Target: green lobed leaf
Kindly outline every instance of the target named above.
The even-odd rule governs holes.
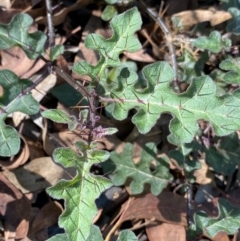
[[[95,226],[96,225],[91,225],[90,233],[88,239],[87,237],[86,241],[97,241],[95,240],[100,241],[104,241],[100,230],[99,227]]]
[[[116,152],[111,152],[109,161],[107,162],[114,165],[113,173],[111,179],[114,185],[118,186],[124,184],[127,178],[131,178],[132,180],[130,186],[130,188],[133,194],[138,194],[142,192],[145,184],[151,185],[151,191],[154,195],[158,195],[167,185],[172,178],[171,174],[169,172],[169,163],[167,159],[160,158],[156,158],[157,153],[157,149],[154,143],[149,143],[143,147],[141,154],[139,163],[135,164],[132,159],[132,144],[126,143],[123,150],[121,154],[119,154]],[[150,171],[151,162],[155,159],[156,161],[156,166],[154,171]]]
[[[198,76],[203,75],[203,72],[204,66],[209,57],[206,51],[202,53],[201,54],[198,59],[190,52],[186,50],[185,49],[182,53],[181,57],[179,58],[178,59],[179,70],[178,70],[181,81],[185,81],[188,83],[190,83],[194,78]]]
[[[101,18],[102,20],[107,21],[111,20],[117,13],[117,11],[116,7],[111,5],[107,5],[104,9],[102,13]]]
[[[138,239],[134,233],[130,230],[125,230],[121,232],[120,233],[120,234],[117,240],[118,241],[138,241]]]
[[[109,156],[109,152],[94,149],[98,145],[93,142],[90,146],[82,142],[76,142],[75,145],[81,153],[81,155],[77,154],[71,149],[66,147],[56,149],[53,154],[54,161],[65,167],[76,167],[77,173],[75,177],[71,180],[61,180],[54,186],[47,189],[47,191],[53,198],[65,200],[65,209],[59,219],[59,226],[65,229],[66,234],[69,241],[75,240],[80,241],[86,241],[86,239],[89,235],[93,219],[97,213],[95,202],[95,200],[101,193],[112,185],[109,180],[100,176],[96,176],[89,173],[91,166],[96,163],[105,161]]]
[[[62,234],[58,234],[46,240],[49,241],[64,241],[69,240],[67,238],[67,234],[66,233]]]
[[[216,218],[210,217],[204,212],[203,211],[199,211],[194,214],[194,224],[190,225],[189,232],[189,233],[191,237],[195,237],[203,233],[203,232],[210,237],[214,237],[218,232],[222,231],[230,235],[232,235],[236,233],[240,226],[240,208],[238,207],[233,206],[229,201],[221,198],[219,198],[218,205],[218,215]]]
[[[65,111],[56,109],[50,109],[52,110],[47,110],[42,112],[42,116],[51,120],[58,123],[68,124],[68,129],[71,131],[75,130],[78,124],[77,118],[76,117],[72,115],[73,116],[68,115]]]
[[[59,55],[60,55],[64,53],[64,46],[62,45],[56,45],[50,48],[50,60],[53,61],[57,59]]]
[[[96,66],[91,65],[85,61],[77,63],[73,68],[73,72],[74,71],[81,75],[89,75],[93,80],[106,79],[105,70],[108,66],[115,67],[120,65],[119,55],[124,51],[133,52],[137,51],[141,49],[141,45],[137,38],[134,35],[135,32],[140,29],[142,22],[140,14],[135,6],[134,8],[127,11],[112,18],[110,25],[113,31],[112,38],[106,39],[101,36],[97,34],[91,34],[86,37],[85,44],[87,48],[95,50],[99,52],[100,59]]]
[[[44,53],[44,46],[46,39],[46,37],[42,32],[38,31],[32,33],[28,33],[28,31],[29,27],[33,24],[33,20],[29,15],[25,14],[18,14],[13,17],[11,22],[10,23],[6,25],[4,24],[0,24],[0,49],[8,49],[14,46],[20,46],[24,51],[28,57],[28,58],[32,59],[36,59],[40,55]]]
[[[222,61],[219,66],[221,69],[229,71],[229,72],[226,73],[223,78],[225,82],[226,82],[230,84],[240,84],[240,58],[237,58],[233,59],[227,59]]]
[[[229,50],[231,46],[231,40],[226,38],[224,40],[221,35],[218,31],[212,31],[209,37],[203,36],[198,37],[193,43],[193,45],[201,49],[205,49],[209,50],[214,53],[218,53],[223,49]]]
[[[19,151],[20,145],[20,140],[19,136],[17,132],[14,128],[10,126],[5,124],[5,120],[8,115],[14,112],[19,111],[28,115],[35,114],[39,111],[39,104],[29,93],[24,95],[20,96],[21,91],[29,86],[31,82],[25,79],[20,79],[12,72],[8,70],[0,70],[0,85],[3,89],[3,93],[0,97],[0,156],[10,156],[14,155]]]
[[[90,234],[86,241],[103,241],[102,235],[99,228],[97,226],[93,225],[92,224]],[[136,241],[138,240],[135,234],[130,230],[123,230],[125,231],[121,231],[117,240],[118,241]]]
[[[197,152],[200,148],[200,147],[199,143],[195,142],[190,142],[192,143],[183,144],[178,148],[174,150],[171,150],[168,155],[171,158],[175,159],[175,160],[181,168],[183,168],[186,174],[187,178],[189,182],[195,182],[195,180],[194,171],[201,168],[201,164],[197,159],[191,158],[189,156],[191,152]]]
[[[239,164],[240,154],[240,148],[238,136],[236,132],[228,136],[221,138],[221,139],[216,147],[215,146],[211,146],[211,147],[205,150],[206,156],[206,160],[209,166],[213,168],[215,172],[226,175],[227,176],[231,176],[235,172],[236,168]]]
[[[170,132],[177,137],[181,143],[186,143],[191,142],[195,134],[199,129],[197,121],[203,119],[211,123],[216,135],[221,136],[227,135],[235,131],[240,129],[240,91],[236,90],[233,94],[228,94],[221,96],[216,96],[216,86],[210,77],[206,76],[201,76],[194,79],[186,92],[179,94],[174,93],[171,89],[169,85],[174,76],[174,72],[167,62],[156,62],[143,68],[143,73],[148,82],[148,87],[137,91],[134,86],[138,76],[132,71],[125,68],[121,72],[118,79],[118,88],[112,91],[111,97],[115,99],[113,115],[116,119],[121,120],[125,119],[128,115],[128,111],[137,107],[137,113],[132,117],[132,121],[138,128],[141,133],[147,133],[155,124],[162,113],[170,113],[174,116],[170,123]]]

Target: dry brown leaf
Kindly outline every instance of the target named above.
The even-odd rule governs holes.
[[[54,162],[51,157],[41,157],[43,158],[38,158],[17,169],[10,171],[7,170],[3,173],[5,177],[19,189],[24,193],[33,192],[38,190],[42,190],[55,184],[58,180],[63,179],[70,179],[69,173],[74,176],[76,172],[72,169],[67,169],[68,172],[67,174],[62,167]]]
[[[44,60],[40,59],[39,59],[35,61],[33,66],[29,69],[30,70],[21,76],[23,78],[27,78],[27,79],[31,77],[32,76],[43,67],[46,63]]]
[[[144,49],[142,49],[138,51],[133,53],[128,52],[124,52],[124,55],[128,58],[132,60],[137,61],[148,63],[151,63],[156,61],[152,56],[147,53],[146,52]]]
[[[34,141],[30,139],[26,138],[27,143],[29,147],[30,155],[29,159],[31,160],[35,160],[34,159],[42,157],[46,155],[43,149],[43,148],[42,144],[38,141]]]
[[[31,91],[32,95],[37,102],[40,102],[50,89],[55,86],[56,82],[56,76],[55,74],[51,74],[47,76],[40,84],[36,86],[36,88]]]
[[[21,48],[16,46],[6,50],[2,50],[1,53],[2,61],[2,65],[0,66],[0,70],[5,69],[7,69],[13,71],[16,75],[20,77],[22,76],[31,69],[35,62],[35,60],[32,60],[27,57],[25,53]]]
[[[5,10],[0,9],[0,23],[3,24],[8,24],[11,20],[13,16],[21,12],[21,10],[15,9],[10,9],[3,11]]]
[[[45,228],[51,227],[52,226],[58,222],[59,215],[62,213],[63,209],[61,205],[57,202],[55,201],[51,201],[49,202],[41,208],[36,216],[33,221],[29,231],[30,234],[35,233]]]
[[[62,8],[59,12],[55,13],[52,17],[52,21],[54,26],[58,25],[64,22],[64,21],[66,17],[69,12],[74,11],[87,5],[91,3],[93,1],[89,0],[77,0],[76,3],[75,3],[72,5],[71,6]],[[45,15],[35,19],[35,22],[39,24],[43,24],[47,25],[47,18]]]
[[[194,171],[194,177],[196,177],[196,183],[204,185],[207,184],[213,183],[214,181],[214,177],[212,173],[212,172],[209,171],[209,168],[205,161],[201,159],[199,159],[199,161],[201,164],[201,168]]]
[[[168,223],[176,224],[184,226],[187,226],[186,209],[186,199],[179,195],[175,194],[171,192],[163,191],[160,195],[156,196],[150,193],[147,194],[141,197],[139,197],[132,201],[125,211],[121,217],[121,221],[123,222],[127,220],[140,219],[150,219],[155,218],[155,220]]]
[[[0,165],[1,165],[3,170],[11,170],[16,168],[23,164],[28,160],[30,153],[28,145],[24,137],[20,135],[21,140],[22,142],[22,146],[19,153],[16,155],[9,158],[11,159],[7,160],[0,160]]]
[[[214,26],[226,21],[232,18],[232,16],[229,12],[220,10],[214,10],[216,11],[210,10],[196,10],[194,11],[184,11],[173,15],[172,17],[180,19],[181,23],[184,27],[184,28],[188,28],[199,23],[205,22],[208,21],[210,22],[212,26]]]
[[[213,241],[230,241],[229,236],[224,232],[221,231],[219,232],[212,238],[210,239]]]
[[[179,225],[166,223],[162,223],[164,224],[152,225],[146,227],[146,231],[149,241],[186,241],[186,231],[184,227]]]
[[[48,239],[49,238],[48,235],[48,229],[46,228],[44,229],[43,229],[36,233],[35,234],[34,240],[39,241],[43,241],[44,239],[44,241]]]
[[[4,222],[4,227],[7,236],[10,235],[14,235],[14,237],[7,237],[9,238],[20,239],[26,237],[28,232],[29,224],[29,220],[31,208],[30,202],[28,200],[15,186],[4,177],[1,172],[0,177],[0,213],[3,218]],[[10,229],[11,233],[8,232]]]
[[[15,8],[20,9],[20,10],[25,9],[31,6],[33,1],[31,0],[13,0],[11,6],[11,8]]]

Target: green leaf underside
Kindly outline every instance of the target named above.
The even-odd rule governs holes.
[[[221,69],[229,71],[229,72],[226,73],[223,78],[225,82],[229,83],[230,84],[240,84],[240,58],[235,58],[237,59],[231,59],[223,60],[220,64],[219,66]]]
[[[76,146],[82,153],[82,157],[69,148],[59,148],[54,151],[53,155],[54,161],[65,167],[75,166],[77,170],[76,176],[71,180],[60,180],[55,186],[48,188],[48,192],[53,198],[65,200],[65,209],[59,219],[59,226],[65,229],[69,241],[74,240],[85,241],[89,234],[92,221],[97,212],[95,200],[101,193],[112,185],[109,180],[100,176],[95,176],[89,173],[90,168],[92,164],[104,161],[110,156],[107,151],[92,150],[97,147],[92,145],[88,146],[85,143],[77,142]]]
[[[52,110],[47,110],[43,112],[42,111],[42,116],[51,120],[58,123],[68,124],[68,129],[71,131],[75,130],[77,126],[78,123],[76,117],[74,116],[69,116],[65,111],[61,110],[54,109]]]
[[[46,40],[46,36],[41,32],[37,31],[33,33],[28,33],[28,28],[32,25],[33,21],[33,20],[29,15],[25,14],[18,14],[13,17],[11,22],[9,24],[5,25],[4,24],[0,24],[0,49],[8,49],[14,46],[19,46],[23,49],[27,56],[31,59],[35,59],[44,52],[44,45]]]
[[[199,127],[196,121],[203,119],[211,123],[216,135],[221,136],[227,135],[235,131],[240,129],[240,91],[238,90],[232,94],[228,94],[220,97],[216,96],[216,87],[211,78],[207,76],[203,76],[195,78],[187,90],[187,91],[181,94],[177,94],[172,91],[169,85],[174,76],[174,72],[167,62],[156,62],[143,68],[143,73],[148,82],[148,87],[142,90],[137,90],[133,87],[137,79],[137,75],[132,71],[125,68],[121,72],[118,79],[118,88],[112,91],[111,97],[115,99],[113,115],[116,119],[121,120],[127,118],[129,109],[137,108],[137,113],[132,117],[132,121],[138,128],[141,133],[147,133],[155,124],[162,113],[170,113],[174,116],[170,123],[170,131],[183,143],[191,142]]]
[[[142,192],[146,183],[151,184],[151,191],[154,195],[158,195],[167,185],[172,178],[171,174],[169,172],[169,164],[167,160],[161,158],[157,158],[156,161],[157,162],[156,169],[152,172],[150,169],[151,163],[156,157],[157,153],[157,149],[154,143],[148,143],[143,149],[141,153],[140,160],[138,164],[134,164],[132,158],[132,144],[128,143],[124,147],[123,152],[119,154],[115,152],[111,152],[110,161],[115,164],[115,169],[113,172],[111,179],[116,186],[123,185],[128,177],[132,178],[130,188],[133,194],[138,194]]]
[[[240,208],[238,207],[234,207],[228,200],[222,199],[220,198],[218,202],[218,217],[214,218],[208,216],[205,212],[201,211],[195,213],[194,216],[194,222],[195,223],[190,226],[190,232],[191,236],[196,236],[202,233],[202,231],[210,237],[214,237],[218,232],[222,231],[230,235],[232,235],[236,233],[240,226]]]
[[[0,156],[10,156],[14,155],[19,151],[20,145],[20,139],[18,134],[16,130],[12,127],[5,124],[4,121],[8,115],[14,112],[19,111],[28,115],[35,114],[39,111],[39,105],[37,101],[29,94],[24,95],[18,98],[16,98],[21,92],[21,91],[29,86],[31,82],[27,80],[23,79],[19,79],[14,73],[8,70],[0,70],[0,85],[3,89],[3,93],[0,99]]]
[[[231,46],[231,40],[226,38],[227,39],[222,39],[222,38],[221,34],[217,31],[212,31],[209,37],[203,36],[197,38],[193,43],[193,45],[199,48],[209,50],[214,53],[218,53],[223,49],[229,50],[229,49]]]
[[[93,225],[91,227],[90,234],[86,241],[103,241],[103,238],[99,228],[97,226]],[[117,240],[118,241],[138,241],[138,240],[134,233],[130,230],[123,230],[125,231],[121,231]]]
[[[53,61],[57,59],[59,55],[60,55],[64,53],[64,46],[62,45],[56,45],[50,48],[50,60]]]
[[[141,49],[141,45],[137,38],[134,35],[135,32],[140,29],[142,22],[140,14],[136,7],[135,7],[121,14],[114,16],[110,23],[113,33],[112,38],[106,39],[99,35],[95,34],[91,34],[87,36],[85,42],[85,46],[90,49],[97,50],[100,56],[100,59],[96,66],[91,65],[85,61],[77,63],[73,68],[73,72],[74,71],[81,75],[89,75],[94,81],[100,79],[106,79],[105,73],[105,69],[110,66],[112,67],[116,67],[120,65],[119,55],[124,51],[133,52],[137,51]]]

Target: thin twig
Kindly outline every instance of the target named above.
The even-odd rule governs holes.
[[[188,181],[187,182],[187,218],[188,226],[189,228],[192,223],[191,218],[193,207],[192,203],[193,195],[193,188],[192,184]]]
[[[74,81],[71,76],[67,74],[67,73],[57,66],[56,66],[54,67],[53,67],[56,73],[60,76],[66,81],[76,90],[84,96],[89,97],[90,97],[90,95],[88,91],[87,91],[85,87],[78,82]]]
[[[54,32],[53,24],[52,19],[52,7],[51,0],[45,0],[46,7],[47,13],[48,30],[49,43],[49,47],[51,47],[55,45]]]
[[[176,58],[175,52],[175,48],[172,42],[172,36],[171,32],[161,17],[154,11],[145,4],[143,0],[140,0],[140,1],[146,10],[146,11],[149,15],[156,23],[162,30],[165,36],[171,58],[172,66],[175,73],[174,84],[175,87],[178,92],[182,91],[181,90],[178,81],[178,70]]]

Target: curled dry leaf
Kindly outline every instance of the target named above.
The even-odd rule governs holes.
[[[28,159],[30,155],[29,147],[24,137],[20,135],[22,146],[22,147],[17,155],[10,157],[9,160],[4,160],[4,161],[0,159],[0,164],[3,170],[11,170],[16,168],[25,163]]]
[[[62,212],[63,208],[62,207],[58,202],[54,201],[50,201],[41,208],[34,219],[30,228],[29,232],[30,234],[35,233],[45,228],[51,227],[51,226],[55,225],[58,221],[59,216]]]
[[[208,10],[196,10],[192,11],[185,11],[175,14],[172,16],[172,20],[176,19],[180,20],[181,24],[184,28],[188,28],[199,23],[205,22],[208,21],[210,22],[212,26],[214,26],[226,21],[232,18],[232,16],[229,12],[220,10],[214,10],[216,11]]]
[[[209,167],[204,160],[200,159],[198,160],[201,164],[201,168],[194,171],[194,174],[193,174],[196,179],[196,183],[204,185],[207,184],[213,183],[214,181],[214,177],[212,173],[212,172],[209,171]]]
[[[213,241],[230,241],[229,236],[224,232],[219,232],[212,238],[210,239]]]
[[[27,57],[25,53],[20,47],[16,46],[17,47],[13,47],[7,50],[2,50],[1,53],[2,60],[2,64],[0,67],[0,69],[7,69],[12,71],[17,75],[20,77],[21,77],[31,69],[35,62],[35,60],[32,60]]]
[[[72,172],[72,169],[68,169],[66,173],[63,168],[55,163],[51,157],[41,157],[43,158],[38,158],[17,169],[10,171],[4,171],[4,176],[8,178],[14,185],[24,193],[33,192],[38,190],[42,190],[55,184],[59,180],[63,178],[66,179],[70,179],[69,175],[75,176],[75,172]]]
[[[26,197],[10,182],[1,173],[0,176],[0,213],[3,218],[4,222],[4,227],[5,231],[10,231],[12,233],[6,232],[6,235],[12,235],[7,238],[18,239],[25,238],[28,232],[29,224],[29,220],[31,209],[30,203]],[[12,237],[13,233],[15,237]]]

